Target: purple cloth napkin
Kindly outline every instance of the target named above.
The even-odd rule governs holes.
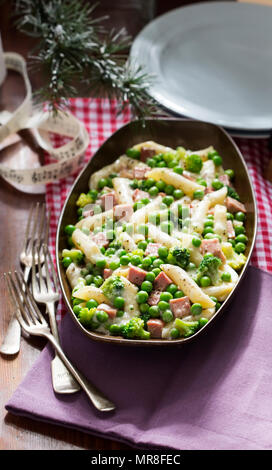
[[[103,344],[91,341],[77,328],[69,315],[65,316],[61,326],[62,345],[67,354],[77,367],[97,385],[117,406],[115,413],[103,414],[94,410],[82,391],[69,396],[55,395],[52,389],[50,371],[51,347],[46,346],[33,367],[15,392],[6,406],[10,412],[31,418],[57,424],[130,444],[139,448],[162,448],[182,450],[208,449],[222,450],[272,449],[272,276],[253,267],[250,267],[229,309],[196,341],[182,347],[158,348],[140,348]]]

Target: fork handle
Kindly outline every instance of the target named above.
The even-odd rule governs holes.
[[[96,408],[101,411],[112,411],[117,407],[110,401],[93,385],[73,366],[64,353],[61,347],[51,333],[46,333],[45,335],[53,346],[67,368],[71,373],[75,379],[80,385],[87,395],[95,407]]]

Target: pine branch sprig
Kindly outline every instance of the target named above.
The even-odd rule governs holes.
[[[155,113],[158,107],[148,92],[152,83],[152,78],[139,67],[126,60],[122,52],[129,49],[131,42],[130,38],[123,29],[117,32],[113,30],[108,32],[103,25],[105,17],[94,18],[93,13],[97,5],[87,3],[82,0],[51,0],[47,1],[31,0],[16,0],[17,27],[26,34],[39,38],[38,44],[30,56],[32,69],[43,74],[44,84],[35,94],[37,102],[47,102],[50,110],[56,112],[67,107],[68,98],[79,96],[83,88],[85,93],[91,96],[99,96],[118,99],[120,110],[129,104],[136,116],[142,119]]]

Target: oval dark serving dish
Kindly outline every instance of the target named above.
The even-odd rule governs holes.
[[[195,340],[197,336],[203,333],[228,307],[240,284],[242,278],[248,266],[255,241],[257,229],[257,210],[255,197],[252,185],[245,162],[237,146],[227,133],[221,128],[212,124],[198,121],[178,119],[148,119],[144,127],[138,120],[131,122],[121,128],[105,141],[78,176],[70,191],[62,210],[58,225],[56,241],[57,269],[62,292],[69,312],[78,327],[91,339],[102,342],[130,345],[153,346],[180,345]],[[148,139],[173,148],[180,146],[194,150],[205,148],[211,145],[222,155],[225,168],[232,168],[235,172],[235,187],[245,205],[247,212],[246,222],[245,226],[248,239],[247,249],[245,253],[247,260],[239,275],[239,280],[231,293],[207,324],[197,331],[191,336],[178,339],[150,339],[146,340],[138,339],[127,339],[117,336],[108,336],[88,330],[79,322],[70,304],[71,290],[60,257],[62,251],[66,246],[66,236],[64,232],[65,225],[77,223],[77,213],[76,202],[80,194],[86,191],[91,174],[113,162],[129,148]]]

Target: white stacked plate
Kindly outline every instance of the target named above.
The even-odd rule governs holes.
[[[208,2],[175,9],[153,20],[137,36],[132,46],[130,57],[132,61],[143,66],[144,70],[154,76],[151,94],[163,108],[174,115],[182,116],[213,123],[226,128],[232,135],[259,138],[270,136],[272,132],[272,7],[268,6],[231,2]]]

